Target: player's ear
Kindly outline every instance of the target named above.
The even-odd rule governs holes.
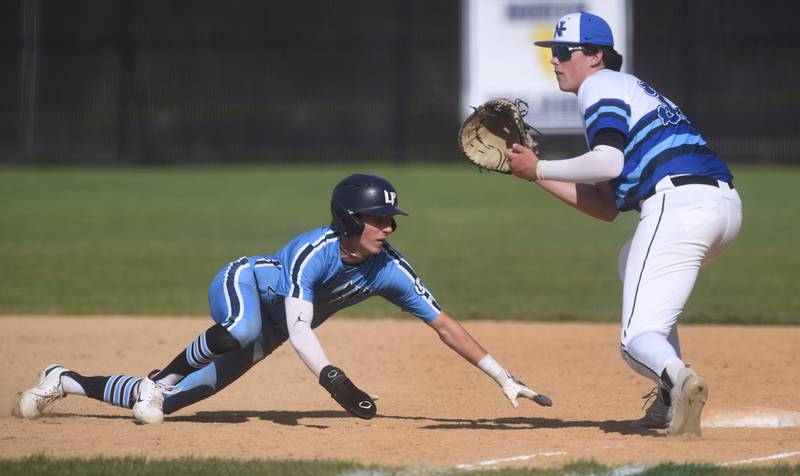
[[[592,67],[596,67],[604,65],[604,53],[602,49],[598,49],[595,53],[591,55],[592,60],[591,58],[590,66]]]

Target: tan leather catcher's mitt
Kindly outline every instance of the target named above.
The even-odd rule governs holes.
[[[529,132],[532,128],[522,120],[527,111],[527,105],[524,101],[518,100],[513,102],[505,98],[497,98],[489,101],[475,108],[474,112],[465,119],[459,131],[459,146],[472,163],[483,169],[510,174],[510,170],[504,152],[516,143],[526,146],[538,154],[538,144],[532,137]]]

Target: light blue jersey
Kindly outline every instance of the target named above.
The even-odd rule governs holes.
[[[313,327],[317,327],[337,311],[358,303],[374,295],[379,296],[428,323],[441,314],[442,309],[401,254],[385,242],[381,252],[355,267],[343,263],[340,256],[339,234],[329,227],[321,227],[298,236],[273,255],[243,257],[228,264],[216,275],[209,288],[209,304],[213,320],[223,326],[238,342],[241,348],[220,356],[214,355],[208,347],[204,332],[186,350],[185,355],[190,365],[198,369],[180,382],[180,391],[165,398],[164,411],[168,414],[214,394],[237,379],[256,363],[269,355],[288,339],[285,314],[284,299],[289,296],[312,302],[314,307]]]
[[[213,319],[223,325],[242,345],[246,345],[260,334],[262,325],[268,326],[281,337],[287,337],[284,302],[285,297],[299,298],[313,303],[314,309],[313,328],[317,327],[337,311],[358,303],[374,295],[380,296],[426,322],[433,320],[440,314],[441,308],[402,255],[385,242],[380,254],[372,256],[360,265],[352,266],[343,263],[340,256],[339,233],[328,227],[322,227],[297,236],[274,255],[243,257],[222,268],[209,288],[209,301]]]
[[[591,144],[599,130],[608,128],[620,131],[626,138],[623,170],[619,177],[611,180],[610,184],[615,191],[617,207],[622,211],[637,209],[640,201],[652,191],[658,181],[665,176],[689,174],[704,176],[731,183],[734,177],[719,156],[709,148],[704,140],[677,106],[646,83],[632,75],[604,69],[588,77],[579,88],[578,96],[586,131],[587,141]]]
[[[386,242],[380,254],[371,257],[360,265],[352,266],[343,263],[340,256],[339,234],[329,227],[322,227],[300,235],[273,256],[257,257],[255,272],[262,301],[269,303],[269,317],[272,322],[285,324],[282,298],[290,296],[312,302],[314,306],[314,316],[312,327],[318,326],[337,311],[358,303],[374,295],[379,296],[428,323],[440,314],[441,308],[402,255]],[[259,260],[278,263],[271,266],[258,266]]]

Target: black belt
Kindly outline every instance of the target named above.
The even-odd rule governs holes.
[[[679,176],[669,177],[674,187],[678,187],[686,185],[697,184],[719,187],[718,180],[710,177],[697,175],[683,175]],[[642,202],[655,194],[655,186],[642,198]],[[734,187],[732,182],[726,182],[732,190]]]

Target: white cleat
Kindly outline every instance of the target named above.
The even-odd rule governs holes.
[[[673,412],[672,418],[666,432],[670,436],[686,435],[691,436],[701,436],[701,413],[708,397],[708,387],[703,379],[691,369],[687,367],[680,370],[676,384],[671,390],[670,394],[672,402]]]
[[[29,419],[35,419],[39,417],[49,405],[66,397],[61,384],[61,375],[69,370],[58,364],[51,364],[40,373],[38,385],[26,390],[21,394],[16,407],[16,415],[22,418]]]
[[[164,420],[163,405],[165,396],[175,392],[175,387],[166,385],[159,382],[155,382],[149,378],[144,378],[139,385],[139,394],[133,408],[133,415],[136,420],[143,424],[159,424]]]

